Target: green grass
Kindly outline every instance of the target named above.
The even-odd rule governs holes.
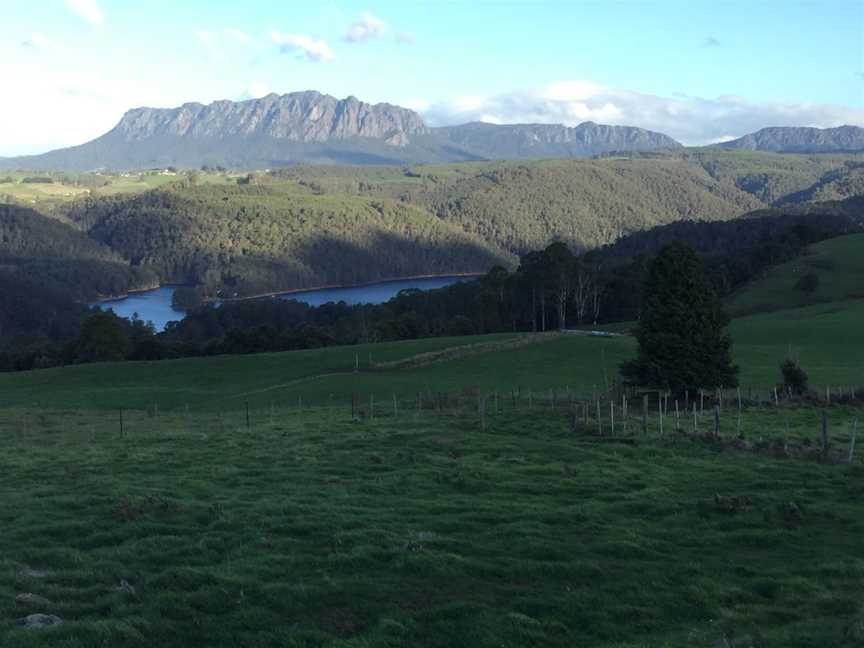
[[[827,240],[812,246],[809,253],[797,259],[770,269],[764,277],[749,285],[729,300],[728,306],[731,313],[737,315],[777,310],[848,299],[853,296],[864,297],[861,279],[864,274],[864,234],[855,234]],[[793,287],[801,277],[808,274],[815,274],[819,279],[818,289],[808,294]]]
[[[48,213],[69,202],[88,196],[103,196],[124,193],[137,193],[164,186],[179,180],[178,176],[170,176],[147,172],[120,175],[70,174],[51,172],[0,171],[0,179],[5,180],[11,179],[11,182],[0,182],[0,202],[13,202]],[[22,179],[29,176],[45,176],[53,178],[54,183],[23,183]],[[225,182],[226,176],[219,174],[202,174],[202,180],[209,183]],[[76,181],[83,178],[83,183]]]
[[[779,380],[778,365],[790,352],[799,358],[802,366],[809,374],[812,382],[821,387],[828,385],[864,386],[864,327],[860,326],[864,318],[864,302],[853,301],[819,305],[757,315],[734,320],[731,327],[734,343],[735,358],[742,369],[741,381],[743,385],[764,386],[771,385]]]
[[[506,335],[432,339],[282,353],[185,359],[173,361],[96,364],[0,375],[0,407],[37,404],[47,408],[144,408],[157,403],[163,410],[187,406],[214,411],[268,406],[272,403],[347,404],[355,391],[365,400],[372,394],[380,399],[413,398],[418,392],[437,391],[459,392],[472,387],[509,393],[513,390],[541,392],[553,388],[590,392],[615,382],[618,367],[635,352],[635,341],[629,337],[597,338],[572,335],[549,336],[546,342],[513,348],[494,346],[516,336]],[[735,362],[741,367],[740,382],[745,389],[771,389],[780,379],[778,366],[790,352],[798,356],[815,388],[863,386],[864,377],[864,302],[845,302],[738,318],[731,324]],[[435,351],[480,343],[490,345],[486,351],[421,366],[386,367],[381,364]],[[359,371],[354,373],[355,361],[359,359]]]
[[[851,648],[864,642],[864,556],[864,466],[859,455],[853,464],[817,462],[821,411],[808,406],[751,407],[743,411],[740,430],[748,442],[765,441],[761,454],[720,445],[693,436],[693,413],[681,411],[679,434],[674,414],[665,417],[663,437],[654,414],[643,437],[638,400],[627,423],[636,445],[587,443],[570,431],[566,412],[541,405],[540,394],[553,387],[589,392],[615,380],[616,367],[635,351],[632,337],[551,336],[519,347],[523,335],[497,335],[161,362],[91,365],[0,375],[0,494],[0,644],[4,648],[121,646],[296,647],[636,647]],[[862,385],[864,302],[839,302],[736,319],[731,327],[743,385],[766,388],[778,381],[777,366],[791,347],[816,385]],[[413,409],[417,391],[460,393],[470,387],[499,392],[482,428],[469,391],[460,410],[446,414]],[[20,629],[12,621],[32,611],[14,600],[23,591],[46,597],[65,624],[42,632]],[[828,411],[832,458],[844,456],[860,406],[834,405]],[[366,409],[375,396],[376,417],[353,420],[347,403],[355,391]],[[727,406],[720,417],[723,440],[738,434],[738,418]],[[715,503],[714,495],[747,498],[748,506],[728,513]],[[714,425],[710,408],[695,421],[702,436]],[[23,566],[50,572],[43,579],[17,575]],[[449,350],[453,357],[430,363],[428,354]],[[790,458],[772,456],[785,442],[793,449]],[[800,521],[788,518],[790,501],[803,511]],[[611,433],[608,403],[603,403],[604,431]],[[117,589],[122,579],[134,586],[134,593]],[[624,432],[619,408],[615,435]]]
[[[164,409],[188,405],[213,409],[239,409],[249,402],[254,406],[264,406],[289,394],[296,403],[296,395],[305,396],[307,403],[329,401],[329,393],[337,393],[340,401],[350,400],[351,391],[383,376],[401,376],[407,370],[379,371],[370,369],[370,364],[385,363],[456,346],[503,342],[516,336],[510,334],[426,339],[381,344],[333,347],[297,352],[215,357],[153,362],[93,364],[14,374],[0,374],[0,407],[22,404],[69,408],[143,408],[157,403]],[[359,360],[360,372],[352,371]],[[341,391],[335,391],[334,380]]]
[[[253,410],[248,430],[242,414],[127,415],[125,439],[119,437],[116,419],[98,412],[4,410],[0,482],[5,504],[0,510],[0,643],[4,648],[125,646],[298,647],[334,646],[523,647],[759,646],[764,648],[861,645],[862,601],[863,465],[826,465],[814,461],[721,453],[700,441],[652,435],[633,447],[578,443],[561,413],[536,410],[490,414],[485,432],[473,416],[404,415],[354,423],[341,411]],[[44,595],[65,624],[55,629],[29,632],[11,624],[26,611],[13,600],[21,591]],[[778,413],[757,411],[747,416],[747,434],[777,434]],[[752,505],[735,514],[717,510],[714,494],[749,497]],[[792,410],[795,428],[813,429],[814,411]],[[781,511],[792,501],[804,512],[800,524],[790,523]],[[15,576],[24,565],[50,572],[44,579]],[[134,587],[134,594],[117,590],[122,579]],[[851,412],[831,412],[839,421]]]

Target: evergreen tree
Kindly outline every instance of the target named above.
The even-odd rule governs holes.
[[[637,358],[621,367],[625,377],[631,384],[669,389],[676,393],[683,393],[685,389],[737,386],[737,367],[731,364],[731,339],[726,330],[729,320],[710,284],[695,252],[687,244],[676,242],[662,248],[650,265],[643,287],[642,308],[636,334],[639,346]]]
[[[121,320],[111,312],[99,311],[93,313],[83,321],[78,338],[74,343],[74,361],[81,362],[117,361],[124,359],[129,351],[129,338]]]

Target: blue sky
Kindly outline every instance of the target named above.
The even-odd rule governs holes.
[[[476,0],[472,2],[337,2],[154,0],[32,0],[8,4],[0,24],[0,74],[16,100],[0,104],[0,156],[27,153],[83,142],[111,128],[128,108],[144,105],[166,106],[312,89],[343,97],[352,94],[367,102],[387,101],[418,109],[432,125],[478,119],[497,122],[539,121],[575,124],[587,119],[659,129],[689,144],[717,141],[770,125],[864,125],[864,0],[713,2]]]

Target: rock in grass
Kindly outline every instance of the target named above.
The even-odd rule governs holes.
[[[55,615],[41,614],[32,614],[25,617],[17,619],[16,624],[19,626],[29,629],[39,629],[61,625],[63,621],[61,618]]]
[[[29,593],[24,593],[18,594],[15,598],[16,603],[21,605],[33,607],[46,607],[50,605],[50,601],[46,598],[36,594],[27,592]]]
[[[125,579],[121,579],[120,584],[115,590],[127,594],[131,596],[135,596],[136,592],[135,588]]]
[[[50,575],[50,572],[46,570],[34,569],[25,566],[17,569],[17,576],[20,578],[44,578]]]

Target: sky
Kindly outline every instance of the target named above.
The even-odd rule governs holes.
[[[415,109],[433,126],[480,120],[498,123],[541,122],[575,125],[584,121],[635,126],[661,131],[688,145],[723,141],[769,126],[864,126],[864,0],[777,1],[669,0],[485,0],[300,2],[296,0],[27,0],[0,0],[0,75],[4,88],[0,102],[0,156],[27,154],[83,143],[111,129],[128,109],[142,106],[173,107],[189,101],[242,100],[274,93],[315,90],[341,98],[352,95],[364,101],[392,103]]]

